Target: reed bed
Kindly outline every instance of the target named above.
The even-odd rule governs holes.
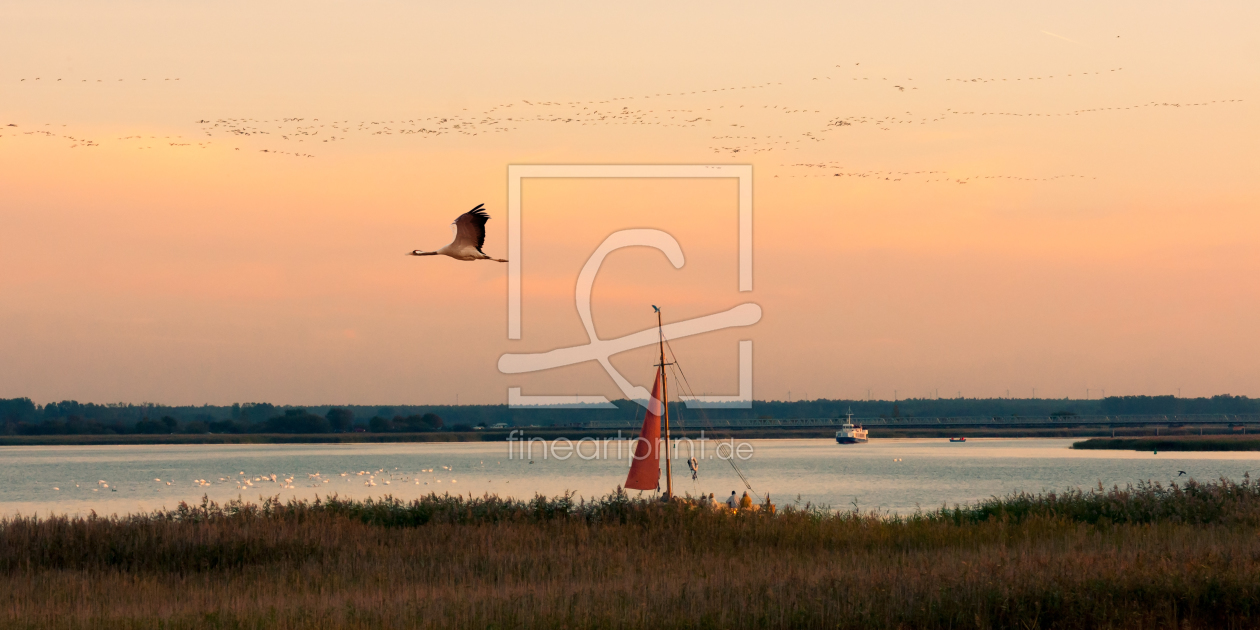
[[[733,514],[694,507],[637,500],[620,491],[592,503],[565,496],[527,501],[431,495],[413,502],[340,500],[182,505],[174,510],[122,517],[0,519],[0,628],[153,628],[634,627],[701,628],[761,627],[1024,628],[1257,628],[1260,617],[1260,486],[1248,480],[1164,486],[1158,484],[1035,495],[1021,494],[901,516],[824,510],[807,505]]]

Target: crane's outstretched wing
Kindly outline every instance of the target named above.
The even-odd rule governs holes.
[[[454,245],[458,247],[473,246],[480,253],[485,242],[485,224],[490,218],[483,208],[484,204],[479,204],[478,206],[458,217],[452,224],[455,232]]]

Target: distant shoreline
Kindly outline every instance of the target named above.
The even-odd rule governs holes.
[[[0,435],[0,446],[44,446],[67,445],[93,446],[118,445],[277,444],[331,444],[489,442],[507,441],[512,431],[497,429],[484,431],[401,433],[372,433],[368,432],[301,434],[250,433],[246,434],[190,434],[40,435],[34,436]],[[1146,450],[1146,440],[1164,450],[1260,450],[1260,436],[1239,436],[1227,434],[1154,437],[1155,429],[1130,429],[1113,431],[1100,428],[1021,429],[1017,428],[968,428],[964,429],[870,429],[870,439],[969,437],[974,438],[1062,438],[1084,437],[1095,438],[1075,444],[1073,448],[1094,449]],[[830,427],[794,429],[772,428],[735,429],[704,429],[704,437],[714,439],[834,439],[835,430]],[[552,439],[564,438],[575,439],[634,438],[639,432],[630,430],[535,427],[517,430],[516,437]],[[1198,448],[1167,446],[1191,438],[1204,440]],[[1238,444],[1240,440],[1255,446],[1240,448],[1212,448],[1207,445],[1217,443]],[[673,432],[675,438],[699,438],[700,429]]]
[[[1092,450],[1169,451],[1260,451],[1260,435],[1189,435],[1183,436],[1128,438],[1094,438],[1073,444],[1073,449]]]

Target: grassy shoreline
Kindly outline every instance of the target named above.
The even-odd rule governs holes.
[[[0,626],[79,628],[663,627],[672,628],[783,627],[898,628],[1254,627],[1260,608],[1260,487],[1248,480],[1238,485],[1228,481],[1037,495],[1020,494],[902,517],[781,505],[778,513],[728,513],[634,500],[618,493],[587,504],[564,497],[528,501],[432,496],[408,503],[388,500],[182,506],[176,510],[119,518],[0,518]]]
[[[1230,435],[1202,436],[1180,436],[1133,438],[1095,438],[1073,444],[1073,449],[1096,450],[1174,451],[1260,451],[1260,436],[1246,435]]]

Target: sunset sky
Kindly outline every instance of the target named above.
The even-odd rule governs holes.
[[[508,386],[532,395],[620,394],[594,362],[531,375],[500,375],[499,355],[586,343],[573,303],[577,272],[605,236],[626,227],[652,227],[674,234],[688,258],[678,271],[658,252],[640,248],[610,256],[595,285],[593,309],[601,338],[617,337],[654,325],[653,303],[673,322],[755,301],[765,313],[759,324],[681,340],[674,345],[696,393],[735,394],[738,339],[753,339],[756,399],[956,397],[1096,397],[1103,394],[1260,395],[1260,36],[1260,5],[1253,2],[475,3],[441,6],[410,2],[85,2],[9,0],[0,27],[0,398],[179,404],[442,404],[506,402]],[[752,164],[754,175],[754,291],[737,292],[736,180],[530,180],[523,190],[523,336],[507,339],[507,264],[403,256],[450,242],[449,221],[481,202],[490,213],[485,252],[507,257],[507,167],[513,164]],[[624,375],[650,387],[652,354],[642,349],[613,359]]]

